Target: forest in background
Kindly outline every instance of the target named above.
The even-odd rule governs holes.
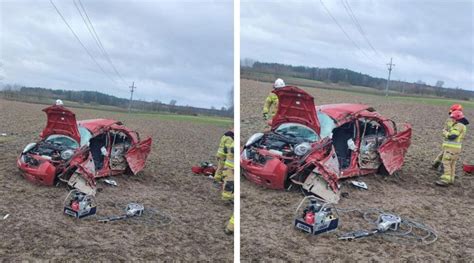
[[[336,83],[342,86],[359,86],[368,87],[378,91],[385,90],[386,84],[386,79],[378,78],[348,69],[334,68],[324,68],[288,65],[276,63],[268,63],[255,61],[248,59],[241,60],[241,76],[255,75],[255,73],[272,74],[275,78],[280,77],[290,77],[313,80],[329,83]],[[444,83],[441,79],[433,85],[429,85],[421,80],[413,83],[396,80],[391,80],[389,86],[390,91],[402,94],[425,96],[432,96],[448,98],[459,100],[471,100],[474,96],[474,91],[471,91],[458,88],[451,88],[443,87]]]

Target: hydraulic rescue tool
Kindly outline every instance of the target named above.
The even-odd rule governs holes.
[[[125,214],[117,216],[113,216],[100,219],[99,218],[99,222],[103,222],[104,223],[112,221],[122,220],[138,216],[142,216],[142,215],[144,211],[144,207],[142,204],[134,203],[129,203],[125,209]]]
[[[342,234],[338,239],[343,240],[353,240],[359,238],[370,236],[378,233],[382,233],[390,230],[393,231],[397,231],[400,227],[402,221],[400,217],[392,214],[385,213],[380,215],[375,223],[378,228],[369,231],[363,230],[359,230],[346,233]]]
[[[314,196],[306,196],[300,203],[296,210],[296,214],[294,222],[294,227],[300,230],[311,234],[316,235],[327,232],[337,229],[339,221],[337,211],[332,203],[328,203],[322,199],[318,198]],[[302,207],[306,207],[303,210]]]
[[[93,215],[96,213],[96,204],[94,196],[86,194],[76,189],[70,191],[65,200],[64,205],[64,214],[77,218],[81,218]]]

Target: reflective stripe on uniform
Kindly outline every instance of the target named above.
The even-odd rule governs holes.
[[[443,143],[443,147],[446,148],[450,148],[461,149],[462,147],[462,142],[464,138],[466,131],[466,127],[464,124],[460,123],[453,123],[449,128],[448,132],[447,132],[445,141]],[[453,140],[449,140],[448,138],[453,135],[457,137]]]
[[[448,141],[444,142],[442,146],[445,147],[450,148],[454,148],[461,149],[462,147],[462,143],[454,142],[453,142]]]
[[[229,136],[223,135],[225,136],[222,136],[220,141],[218,150],[216,154],[216,156],[223,158],[225,158],[226,154],[225,148],[233,144],[233,138]]]
[[[226,166],[224,167],[230,168],[234,168],[234,164],[233,160],[227,161],[229,160],[226,160],[224,165]]]

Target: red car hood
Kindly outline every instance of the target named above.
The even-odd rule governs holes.
[[[279,100],[277,113],[275,115],[272,120],[272,130],[276,129],[280,124],[290,122],[299,123],[311,128],[319,134],[320,130],[320,125],[316,114],[316,110],[313,97],[303,90],[293,86],[286,86],[286,87],[274,90],[273,92],[277,95]]]
[[[80,142],[80,133],[79,133],[75,115],[73,112],[63,106],[53,105],[42,110],[47,114],[47,124],[46,126],[40,135],[40,137],[44,139],[51,135],[56,134],[64,135],[68,136],[72,138],[78,142]]]

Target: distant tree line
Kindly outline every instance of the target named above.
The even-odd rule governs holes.
[[[77,91],[53,89],[49,89],[37,87],[27,87],[15,85],[5,85],[1,93],[3,98],[13,100],[36,102],[43,102],[51,100],[60,99],[67,101],[72,101],[81,104],[115,106],[125,110],[128,109],[129,103],[128,99],[118,97],[94,91]],[[132,110],[147,111],[168,112],[177,114],[194,115],[205,115],[212,116],[233,117],[233,106],[230,108],[223,107],[219,110],[214,108],[211,109],[201,108],[190,106],[183,106],[177,105],[177,100],[171,100],[169,104],[163,103],[157,100],[152,102],[140,100],[134,100],[132,104]]]
[[[373,77],[369,75],[347,69],[335,68],[324,68],[300,66],[295,66],[276,63],[265,63],[247,59],[242,61],[241,71],[248,71],[272,74],[276,77],[283,76],[314,80],[333,83],[346,84],[369,87],[379,90],[385,90],[386,79]],[[413,83],[402,81],[390,80],[390,90],[402,93],[443,97],[464,100],[468,100],[474,97],[474,91],[465,90],[458,88],[448,88],[442,87],[444,82],[440,80],[433,86],[427,84],[421,81]]]

